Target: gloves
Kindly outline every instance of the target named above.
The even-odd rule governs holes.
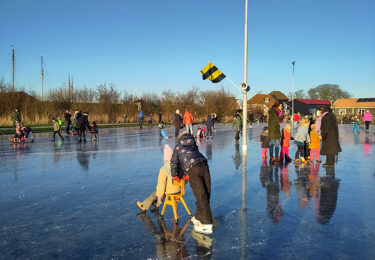
[[[172,180],[177,180],[179,183],[180,179],[179,176],[174,176],[176,177],[172,177]]]

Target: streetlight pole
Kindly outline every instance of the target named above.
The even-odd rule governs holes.
[[[245,22],[244,43],[244,82],[242,83],[243,95],[243,123],[242,132],[243,132],[242,149],[243,153],[247,154],[247,60],[248,30],[248,0],[246,0],[245,3]]]
[[[294,126],[294,100],[295,96],[294,83],[294,71],[295,61],[293,61],[292,64],[293,68],[292,81],[292,126]]]

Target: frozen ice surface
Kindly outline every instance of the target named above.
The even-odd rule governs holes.
[[[284,259],[373,259],[375,252],[375,169],[374,125],[370,126],[370,132],[352,135],[352,125],[339,125],[342,150],[334,170],[328,170],[317,164],[294,167],[294,163],[284,167],[270,167],[261,160],[259,137],[263,125],[256,125],[248,131],[248,157],[242,157],[242,147],[234,145],[234,133],[230,125],[218,125],[213,140],[203,140],[199,145],[200,151],[208,157],[212,180],[211,206],[214,218],[214,233],[208,237],[192,232],[192,225],[182,205],[178,205],[179,225],[174,228],[172,210],[168,207],[163,220],[159,218],[156,211],[140,214],[135,204],[137,200],[142,200],[155,190],[158,171],[162,164],[163,157],[162,150],[164,143],[174,144],[174,138],[160,140],[156,127],[140,130],[136,128],[101,129],[98,141],[78,144],[75,139],[67,137],[63,143],[50,141],[50,134],[36,134],[35,143],[10,145],[7,137],[0,137],[0,259],[151,259],[160,258],[265,259],[279,258]],[[195,209],[195,199],[188,184],[185,201],[194,215]],[[174,132],[173,127],[167,127],[166,132],[171,136]],[[294,155],[295,147],[291,142],[290,154]]]

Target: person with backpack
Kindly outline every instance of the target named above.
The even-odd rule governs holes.
[[[51,141],[53,142],[55,141],[55,137],[57,133],[63,142],[64,140],[64,139],[61,134],[61,130],[60,132],[61,129],[59,124],[57,120],[53,118],[52,120],[53,126],[53,137]]]

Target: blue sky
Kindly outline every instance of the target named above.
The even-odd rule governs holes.
[[[238,85],[243,81],[244,0],[229,1],[225,0],[186,1],[174,0],[149,0],[65,1],[45,0],[23,1],[0,0],[0,78],[11,82],[11,44],[16,48],[16,84],[30,90],[41,92],[40,65],[40,55],[45,57],[45,87],[47,91],[65,84],[70,73],[74,78],[75,86],[93,88],[102,83],[114,83],[119,91],[126,90],[138,94],[151,91],[158,93],[170,89],[183,92],[195,86],[204,91],[223,86],[237,95],[236,89],[225,80],[215,85],[208,81],[203,81],[199,72],[210,60]],[[296,59],[295,74],[295,89],[308,89],[324,83],[339,84],[342,89],[349,92],[355,97],[375,97],[375,0],[249,0],[248,63],[248,82],[251,86],[250,96],[260,91],[266,93],[278,89],[286,94],[292,90],[292,61]]]

